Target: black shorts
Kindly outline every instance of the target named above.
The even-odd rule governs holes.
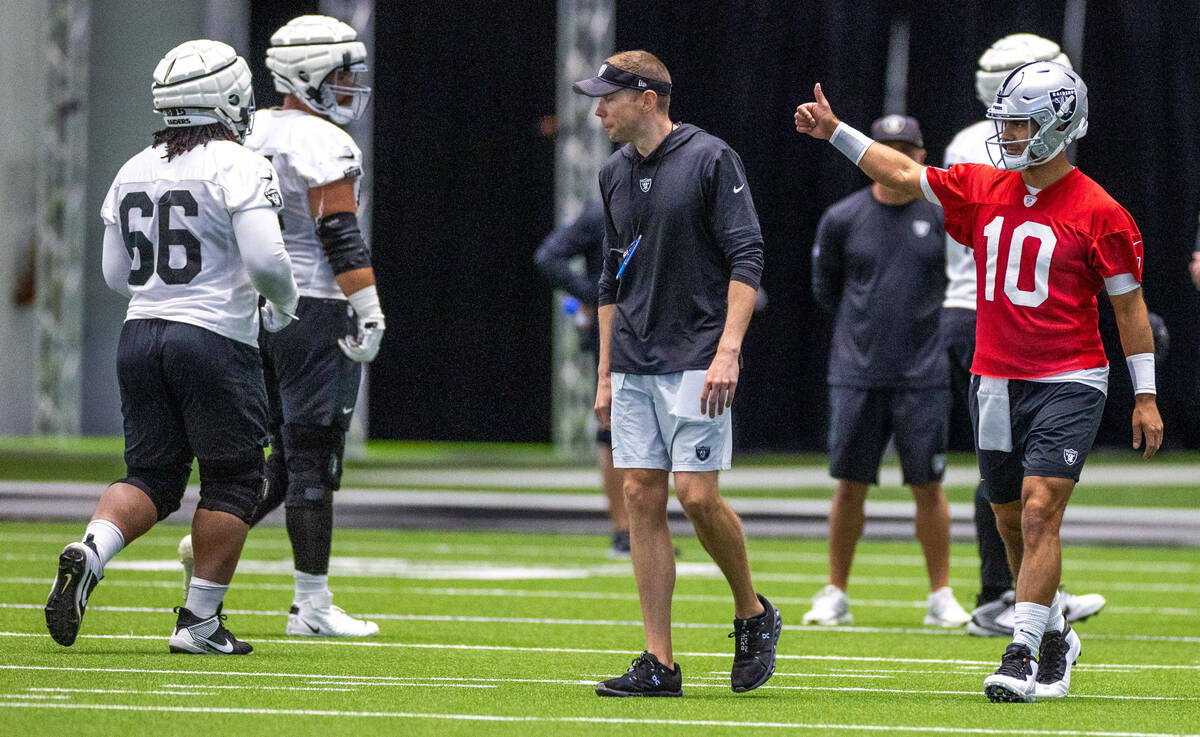
[[[942,480],[946,464],[947,426],[950,398],[949,390],[944,388],[916,389],[869,389],[841,386],[830,386],[831,411],[829,435],[830,473],[836,479],[872,484],[878,484],[878,469],[889,438],[894,436],[903,471],[903,482],[907,485],[929,484]]]
[[[356,402],[362,374],[362,366],[344,355],[336,343],[338,339],[357,333],[357,321],[347,301],[302,297],[297,308],[297,320],[278,333],[260,332],[264,371],[269,398],[272,426],[288,423],[339,427],[344,431],[348,429]]]
[[[238,458],[266,446],[267,401],[258,349],[193,325],[157,319],[126,320],[121,331],[117,353],[117,369],[125,436],[125,459],[128,466],[139,468],[162,468],[193,460]]]
[[[1001,393],[994,429],[980,431],[980,376],[972,376],[970,396],[970,408],[976,443],[979,468],[986,496],[992,504],[1002,504],[1020,500],[1024,476],[1033,476],[1071,479],[1077,482],[1098,430],[1105,403],[1105,393],[1084,384],[1072,381],[1053,383],[1019,380],[1007,380],[1007,408]],[[1006,444],[995,436],[995,426],[1003,430],[1003,414],[1008,413],[1009,450],[995,449]],[[994,396],[985,397],[985,403],[995,402]]]

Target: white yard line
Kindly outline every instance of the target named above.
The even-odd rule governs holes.
[[[265,644],[411,649],[422,650],[448,650],[569,654],[630,655],[629,649],[568,648],[454,644],[446,643],[405,643],[313,638],[291,639],[258,637],[254,642]],[[913,663],[982,666],[995,666],[996,660],[978,660],[829,655],[781,654],[776,655],[778,660],[802,660],[879,663]],[[1114,664],[1097,663],[1075,665],[1076,669],[1192,670],[1200,672],[1200,664]],[[121,672],[172,673],[188,672],[205,673],[209,671],[148,670],[133,669],[68,668],[0,664],[0,670],[9,669]],[[167,640],[167,636],[134,635],[85,634],[78,639],[119,640]],[[676,653],[683,657],[710,657],[728,659],[732,656],[727,652],[716,653],[691,651]],[[48,634],[0,632],[0,637],[49,638]],[[265,674],[292,677],[317,677],[312,674]],[[228,673],[228,675],[265,675],[257,673]],[[364,677],[385,680],[405,680],[398,678]],[[358,678],[349,676],[331,676],[331,678]]]
[[[782,722],[757,722],[749,721],[595,717],[591,716],[561,717],[526,715],[468,714],[304,709],[276,709],[199,706],[134,705],[19,702],[0,702],[0,708],[58,709],[219,714],[380,718],[410,720],[416,719],[449,721],[523,723],[652,725],[670,726],[795,729],[823,731],[854,731],[1000,735],[1034,735],[1050,737],[1200,737],[1196,734],[1081,730],[1026,730],[992,729],[930,725],[895,725],[873,724],[864,725]]]
[[[435,622],[476,624],[524,624],[558,626],[593,626],[643,628],[643,621],[636,620],[509,617],[375,613],[358,613],[361,618],[384,621]],[[786,628],[794,632],[820,632],[866,634],[891,634],[937,636],[965,636],[962,628],[928,628],[874,627],[854,625],[824,626],[811,625],[793,626]],[[1097,639],[1147,642],[1200,643],[1200,636],[1176,636],[1089,634],[1085,639]],[[89,610],[136,614],[169,614],[174,612],[169,608],[94,605]],[[731,625],[723,623],[673,622],[672,627],[680,629],[728,630]],[[255,610],[227,609],[227,615],[282,617],[280,610]],[[20,603],[0,603],[0,609],[21,609],[26,610],[43,609],[43,604]]]

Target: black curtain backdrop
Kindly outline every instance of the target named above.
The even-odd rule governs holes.
[[[379,358],[371,367],[371,430],[374,437],[449,440],[546,441],[550,433],[550,292],[532,267],[532,252],[553,223],[553,140],[538,127],[555,106],[554,3],[464,1],[449,3],[380,3],[377,10],[374,253],[389,329]],[[1065,3],[1027,0],[1000,3],[754,0],[698,3],[616,0],[616,47],[649,49],[667,64],[675,83],[671,115],[728,140],[745,162],[766,241],[768,312],[754,318],[745,345],[746,366],[737,398],[737,437],[742,450],[811,450],[824,448],[827,417],[825,370],[830,323],[811,299],[809,251],[816,223],[824,208],[867,181],[828,145],[795,134],[790,114],[820,80],[839,117],[862,129],[882,113],[889,30],[898,13],[911,19],[908,113],[920,118],[933,164],[956,131],[983,116],[972,85],[977,56],[1000,35],[1028,30],[1061,41]],[[1195,369],[1200,341],[1195,319],[1200,302],[1186,275],[1200,207],[1200,139],[1192,120],[1200,105],[1195,59],[1200,58],[1200,2],[1093,1],[1088,4],[1083,59],[1074,59],[1090,89],[1090,128],[1075,157],[1082,169],[1109,190],[1136,217],[1146,240],[1145,294],[1150,308],[1163,316],[1172,332],[1171,356],[1159,371],[1160,402],[1171,447],[1200,444],[1200,412]],[[1102,297],[1103,326],[1114,368],[1100,444],[1129,443],[1130,386],[1106,301]],[[299,7],[298,3],[255,3],[253,34],[261,49],[278,22],[262,25],[275,9]],[[970,437],[959,434],[954,445],[968,448]]]

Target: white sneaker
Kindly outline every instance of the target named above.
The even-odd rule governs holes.
[[[1066,698],[1069,688],[1071,670],[1081,652],[1081,642],[1074,629],[1067,624],[1063,632],[1046,632],[1043,637],[1039,654],[1040,668],[1036,681],[1036,698]]]
[[[190,582],[194,573],[194,555],[191,535],[187,534],[181,539],[178,545],[178,554],[183,570],[183,591],[184,601],[186,602],[190,586]]]
[[[365,637],[375,635],[380,631],[378,625],[372,621],[357,619],[348,615],[339,607],[332,604],[332,593],[327,592],[311,596],[307,601],[294,603],[289,611],[288,622],[286,630],[287,634],[315,637]]]
[[[1100,612],[1106,604],[1106,598],[1099,594],[1073,595],[1064,590],[1060,590],[1060,600],[1064,617],[1067,622],[1081,621]]]
[[[952,589],[947,586],[929,594],[927,599],[928,605],[926,614],[924,618],[924,624],[950,628],[959,627],[971,621],[972,617],[961,606],[954,597]]]
[[[815,624],[829,626],[852,623],[853,617],[849,610],[849,602],[846,592],[831,584],[826,586],[813,597],[813,606],[802,618],[802,624]]]
[[[1015,593],[1012,589],[1002,593],[1001,598],[985,603],[975,608],[971,613],[971,620],[967,625],[967,633],[970,635],[988,637],[1012,637],[1015,623]]]
[[[1009,644],[1002,658],[1001,664],[997,671],[984,679],[984,691],[991,702],[1033,702],[1036,698],[1036,681],[1038,670],[1038,664],[1027,646],[1013,642]]]

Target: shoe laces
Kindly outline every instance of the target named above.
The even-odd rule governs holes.
[[[650,657],[648,652],[643,652],[634,658],[626,673],[630,675],[632,680],[637,680],[640,675],[643,671],[650,673],[654,671],[656,663]]]
[[[1040,672],[1037,680],[1048,683],[1052,683],[1061,680],[1065,674],[1066,658],[1069,647],[1065,637],[1065,632],[1046,632],[1043,638],[1041,647]]]
[[[1029,661],[1032,659],[1027,648],[1022,645],[1014,644],[1009,645],[1004,654],[999,668],[997,669],[996,674],[1022,679],[1027,678],[1030,671]]]
[[[769,619],[761,614],[760,616],[748,619],[735,619],[734,624],[734,631],[728,634],[728,638],[736,638],[736,648],[739,653],[750,653],[750,641],[757,638],[760,628]]]

